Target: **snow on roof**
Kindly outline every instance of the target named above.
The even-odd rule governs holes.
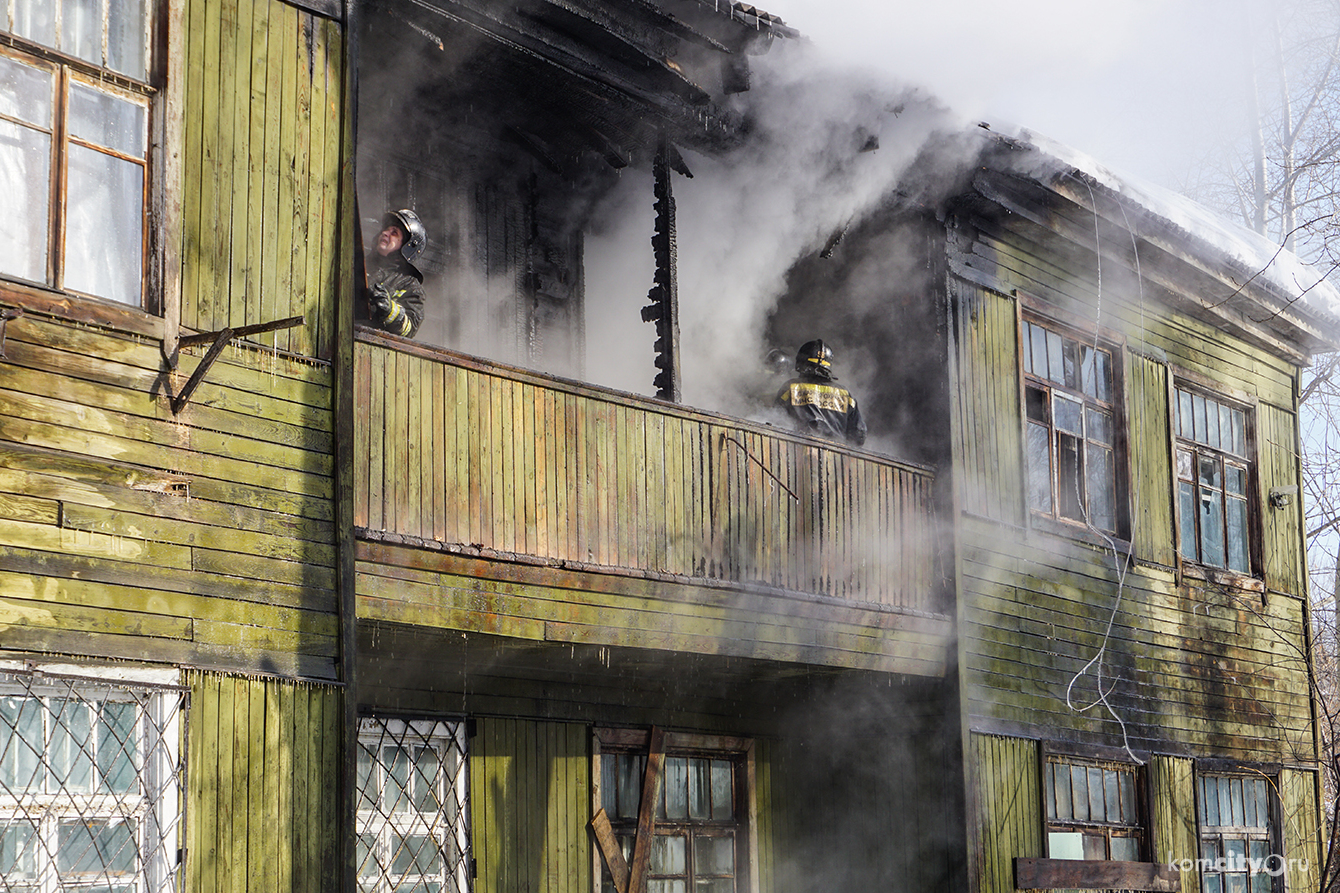
[[[1118,174],[1086,154],[1021,127],[1012,138],[1089,177],[1104,188],[1129,200],[1152,215],[1163,219],[1242,269],[1258,283],[1276,292],[1287,301],[1294,302],[1301,298],[1306,302],[1306,311],[1321,312],[1332,325],[1340,326],[1340,291],[1327,280],[1323,272],[1264,236],[1227,220],[1185,196],[1127,174]]]

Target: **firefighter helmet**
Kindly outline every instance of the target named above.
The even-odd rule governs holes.
[[[816,339],[807,342],[799,349],[796,360],[796,369],[799,374],[830,380],[834,378],[832,374],[832,350],[821,340]]]
[[[383,227],[395,224],[403,231],[405,235],[400,248],[400,253],[404,260],[412,265],[415,260],[422,252],[426,246],[427,239],[426,230],[419,218],[413,210],[406,209],[388,211],[383,221]]]

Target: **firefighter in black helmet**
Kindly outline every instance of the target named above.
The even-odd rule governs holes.
[[[797,377],[789,380],[777,396],[777,402],[787,409],[801,431],[848,442],[859,447],[866,440],[867,430],[856,400],[847,389],[836,384],[832,371],[832,350],[821,340],[812,340],[801,346],[796,359]]]
[[[423,314],[422,275],[412,262],[422,253],[427,241],[425,228],[415,213],[408,209],[388,211],[383,220],[383,227],[376,239],[367,265],[368,283],[367,299],[368,317],[376,327],[400,336],[413,337],[422,322]]]

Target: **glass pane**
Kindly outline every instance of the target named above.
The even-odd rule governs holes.
[[[1082,390],[1086,395],[1104,402],[1110,402],[1110,369],[1108,353],[1103,350],[1094,351],[1093,347],[1085,345],[1081,347],[1082,363]]]
[[[437,873],[441,871],[441,858],[439,849],[433,837],[429,835],[393,835],[392,839],[394,851],[392,859],[392,872],[398,874],[412,873],[417,874]]]
[[[70,146],[68,160],[67,224],[64,242],[66,265],[64,283],[67,288],[130,305],[140,304],[143,242],[143,168],[138,164],[115,158],[81,146]]]
[[[49,135],[6,121],[0,121],[0,273],[39,283],[47,282],[48,242],[48,217],[51,143]]]
[[[1220,439],[1220,448],[1230,451],[1234,448],[1232,410],[1227,406],[1219,403],[1219,423],[1218,427]]]
[[[1221,495],[1218,491],[1200,488],[1201,563],[1222,567],[1226,565],[1225,553],[1223,506],[1221,501]]]
[[[1229,780],[1230,791],[1231,825],[1240,826],[1244,825],[1244,811],[1243,780],[1239,778],[1233,778]]]
[[[1245,438],[1245,413],[1239,410],[1232,410],[1232,444],[1231,449],[1237,455],[1246,457],[1247,453]]]
[[[1130,772],[1121,772],[1120,777],[1122,822],[1129,824],[1137,824],[1135,801],[1134,774]]]
[[[1042,426],[1029,423],[1027,434],[1028,494],[1029,509],[1050,515],[1052,509],[1052,500],[1049,434],[1048,429]]]
[[[682,879],[648,879],[646,887],[648,893],[686,893],[686,882]]]
[[[688,760],[682,757],[668,757],[665,763],[665,776],[664,783],[667,819],[675,820],[685,820],[688,815]]]
[[[1246,842],[1242,839],[1225,838],[1224,842],[1224,855],[1228,869],[1234,871],[1241,871],[1246,869]]]
[[[1062,357],[1063,350],[1062,339],[1058,333],[1046,332],[1046,345],[1048,360],[1048,378],[1055,382],[1064,384],[1065,380],[1064,372],[1065,366]]]
[[[41,701],[34,698],[16,697],[0,698],[0,786],[15,794],[24,793],[39,793],[43,790],[44,764],[41,755],[45,750],[43,723],[45,708]]]
[[[711,815],[710,800],[710,760],[692,757],[689,761],[689,809],[690,819],[701,820],[709,819]]]
[[[1257,827],[1266,827],[1269,823],[1269,817],[1267,795],[1267,786],[1264,779],[1254,779],[1252,783],[1253,791],[1258,819]]]
[[[1070,339],[1062,339],[1063,347],[1062,346],[1064,373],[1063,373],[1064,383],[1066,387],[1076,390],[1080,390],[1080,379],[1079,372],[1076,366],[1076,353],[1077,343]]]
[[[386,774],[383,792],[383,809],[385,813],[409,812],[411,803],[408,788],[410,769],[409,755],[404,748],[393,746],[382,747],[382,761]]]
[[[364,833],[358,835],[356,846],[356,859],[357,873],[360,878],[375,877],[381,873],[382,869],[377,863],[375,858],[376,836]],[[360,883],[360,889],[371,889],[363,887]]]
[[[1102,861],[1108,859],[1106,839],[1102,834],[1086,833],[1083,837],[1083,859],[1093,861]]]
[[[1192,414],[1193,424],[1192,439],[1204,444],[1206,435],[1206,402],[1204,397],[1197,395],[1192,395]]]
[[[55,20],[55,4],[48,0],[14,0],[13,10],[14,14],[14,33],[48,47],[54,47],[56,43]]]
[[[58,834],[57,869],[65,878],[80,875],[108,873],[113,874],[126,874],[135,872],[137,865],[134,822],[124,820],[74,820],[61,820]]]
[[[1102,820],[1111,823],[1119,823],[1121,819],[1120,814],[1120,803],[1118,783],[1118,773],[1114,770],[1102,769],[1104,792],[1104,808],[1102,814]]]
[[[357,810],[364,810],[375,809],[377,804],[377,793],[375,789],[375,777],[373,771],[373,754],[366,744],[360,743],[357,752],[358,798]]]
[[[619,754],[618,759],[619,768],[618,789],[618,817],[637,818],[641,795],[644,758],[631,754]]]
[[[1111,841],[1112,859],[1120,861],[1140,861],[1139,842],[1136,837],[1113,837]]]
[[[1222,877],[1217,874],[1206,874],[1202,876],[1205,893],[1223,893]]]
[[[97,144],[136,158],[144,159],[147,139],[147,109],[142,105],[107,92],[100,91],[79,83],[71,84],[68,118],[71,137]]]
[[[1049,378],[1047,360],[1046,331],[1035,325],[1030,325],[1032,362],[1033,373],[1041,378]]]
[[[130,793],[138,788],[138,779],[136,767],[138,742],[135,727],[137,711],[135,702],[103,702],[98,730],[97,762],[102,790],[118,793]]]
[[[1073,803],[1073,816],[1076,821],[1087,821],[1090,814],[1088,793],[1087,772],[1084,766],[1070,766]]]
[[[1093,821],[1102,821],[1105,815],[1104,804],[1104,771],[1098,767],[1088,767],[1087,772],[1089,811],[1088,818]]]
[[[695,882],[695,893],[734,893],[735,887],[734,878],[698,878]]]
[[[1053,403],[1053,414],[1054,426],[1059,430],[1079,436],[1083,436],[1082,417],[1082,411],[1083,407],[1081,403],[1055,392]]]
[[[1083,520],[1082,505],[1080,456],[1079,451],[1080,441],[1073,436],[1057,432],[1057,511],[1060,516],[1075,520]]]
[[[1249,843],[1248,853],[1251,865],[1255,871],[1263,871],[1268,867],[1265,861],[1269,855],[1269,849],[1267,841],[1262,839],[1251,839]]]
[[[1182,450],[1177,450],[1176,457],[1177,471],[1179,479],[1186,480],[1194,480],[1193,473],[1193,456],[1190,451]]]
[[[93,788],[92,739],[92,721],[89,708],[81,702],[71,699],[53,699],[49,703],[53,714],[49,760],[55,783],[71,792],[91,793]]]
[[[1247,478],[1246,469],[1240,466],[1229,464],[1225,466],[1226,478],[1226,488],[1228,492],[1237,495],[1246,495],[1246,480]]]
[[[1054,767],[1054,771],[1056,790],[1056,813],[1058,818],[1066,821],[1073,817],[1070,767],[1048,764]]]
[[[1033,352],[1031,348],[1032,329],[1033,327],[1030,322],[1024,321],[1022,325],[1022,339],[1021,337],[1023,366],[1025,373],[1034,373],[1034,367]]]
[[[1192,401],[1190,393],[1179,389],[1177,393],[1178,406],[1177,435],[1189,439],[1193,439],[1192,410]]]
[[[147,65],[146,52],[148,31],[145,0],[112,0],[109,5],[107,35],[107,67],[141,80],[147,80]]]
[[[1101,401],[1110,403],[1112,399],[1112,387],[1111,358],[1109,353],[1105,350],[1099,350],[1096,355],[1097,361],[1096,365],[1097,373],[1094,396]]]
[[[1230,802],[1230,790],[1226,779],[1220,778],[1217,785],[1218,799],[1218,815],[1220,820],[1220,824],[1226,826],[1231,824],[1231,816],[1232,812]]]
[[[33,880],[37,877],[38,867],[37,854],[38,840],[36,823],[17,818],[0,821],[0,878],[8,882]]]
[[[413,787],[416,809],[421,812],[436,813],[440,807],[438,792],[440,784],[440,759],[437,751],[430,747],[415,748],[415,774]]]
[[[711,811],[713,820],[724,821],[733,819],[733,775],[730,762],[725,760],[711,760]]]
[[[1263,871],[1250,876],[1250,887],[1251,893],[1270,893],[1273,889],[1272,878],[1269,873]]]
[[[53,85],[53,75],[51,71],[24,64],[7,56],[0,55],[0,92],[0,113],[50,130],[52,126]]]
[[[1048,839],[1049,857],[1053,859],[1067,859],[1078,860],[1084,857],[1083,835],[1078,832],[1048,832]]]
[[[1208,445],[1216,449],[1220,448],[1221,442],[1220,436],[1219,413],[1220,406],[1214,401],[1206,399],[1206,428],[1203,441]]]
[[[1197,508],[1192,484],[1180,481],[1179,488],[1180,544],[1180,552],[1183,557],[1190,560],[1197,560],[1197,539],[1195,528],[1197,517]]]
[[[1247,876],[1244,874],[1224,874],[1225,889],[1226,893],[1247,893]]]
[[[1213,827],[1220,825],[1219,816],[1219,806],[1217,778],[1205,778],[1201,780],[1202,786],[1202,807],[1204,811],[1204,820],[1206,825]]]
[[[1202,840],[1201,845],[1201,849],[1202,859],[1209,863],[1213,863],[1222,857],[1222,849],[1218,838],[1206,840]]]
[[[614,754],[603,754],[600,759],[601,779],[601,805],[608,817],[613,818],[618,817],[617,798],[616,767],[618,763],[618,757]]]
[[[1230,497],[1227,501],[1227,539],[1228,567],[1233,570],[1244,573],[1248,572],[1247,504],[1245,500]]]
[[[1220,461],[1216,456],[1201,454],[1198,458],[1198,472],[1201,485],[1213,487],[1217,489],[1223,486],[1222,466]]]
[[[682,836],[657,835],[653,837],[649,863],[651,873],[658,875],[672,875],[683,874],[686,869],[686,857],[687,853],[686,838]]]
[[[1089,440],[1107,445],[1112,445],[1112,427],[1111,414],[1097,409],[1090,408],[1086,409],[1086,436]]]
[[[734,875],[734,838],[726,836],[720,837],[701,837],[694,838],[694,866],[696,875]]]
[[[103,62],[101,42],[102,35],[101,4],[98,0],[63,0],[62,6],[60,50],[100,66]]]
[[[1086,472],[1086,491],[1089,502],[1088,510],[1090,524],[1102,530],[1115,531],[1115,487],[1113,454],[1111,450],[1094,444],[1088,444],[1085,466]]]

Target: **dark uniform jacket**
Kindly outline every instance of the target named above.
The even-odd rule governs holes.
[[[855,399],[848,390],[827,380],[809,377],[799,377],[789,381],[778,394],[777,402],[788,410],[801,431],[851,443],[858,446],[863,444],[867,435],[867,429]]]
[[[387,257],[372,254],[368,262],[368,291],[367,295],[368,319],[379,328],[400,336],[413,337],[422,322],[423,314],[422,275],[397,254]],[[383,310],[378,307],[378,296],[384,294],[388,300]]]

